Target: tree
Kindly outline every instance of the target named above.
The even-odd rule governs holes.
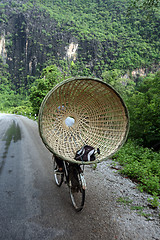
[[[62,74],[55,65],[53,65],[46,67],[42,72],[42,78],[36,79],[36,80],[31,88],[30,101],[31,101],[34,113],[38,114],[39,110],[39,108],[43,99],[45,96],[52,88],[54,86],[59,82],[63,80],[63,76]]]
[[[126,77],[122,76],[122,71],[115,69],[116,70],[107,71],[102,74],[104,81],[108,83],[112,86],[120,93],[126,104],[128,108],[130,117],[130,131],[129,136],[133,139],[137,140],[141,144],[146,147],[154,147],[155,145],[160,143],[160,110],[159,112],[160,106],[160,71],[155,74],[151,74],[146,77],[140,78],[137,84],[126,75]]]
[[[132,2],[133,6],[139,6],[141,8],[145,9],[149,9],[153,7],[158,8],[159,6],[160,0],[133,0]]]
[[[125,100],[131,95],[133,91],[135,86],[135,82],[129,78],[128,74],[125,75],[127,76],[123,76],[123,71],[122,71],[118,69],[113,69],[115,70],[105,71],[102,75],[103,80],[109,84],[119,92]]]
[[[160,6],[160,0],[132,0],[131,2],[131,6],[129,8],[129,12],[133,9],[139,9],[151,11],[158,11]]]
[[[159,112],[160,106],[160,72],[157,72],[155,75],[153,74],[143,79],[143,80],[139,85],[137,89],[129,99],[128,97],[127,104],[129,109],[130,117],[130,136],[135,139],[140,140],[143,145],[147,147],[152,147],[160,142],[160,110]]]

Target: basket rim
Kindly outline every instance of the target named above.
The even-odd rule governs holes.
[[[124,101],[118,91],[114,89],[111,85],[105,82],[101,79],[93,77],[88,77],[82,76],[84,77],[76,77],[68,78],[57,84],[47,93],[43,100],[39,109],[38,120],[38,126],[39,134],[43,142],[46,147],[52,154],[65,161],[67,161],[73,163],[81,164],[82,165],[86,165],[98,163],[106,160],[110,158],[123,146],[126,141],[129,131],[130,123],[130,119],[128,110],[124,102]],[[72,158],[67,158],[62,156],[55,152],[53,148],[49,146],[44,135],[43,136],[42,123],[43,110],[46,103],[49,98],[56,89],[65,84],[73,81],[77,81],[78,80],[89,80],[96,81],[102,84],[103,84],[109,88],[117,95],[120,100],[121,104],[122,104],[125,111],[125,115],[127,119],[126,129],[125,134],[122,141],[120,143],[114,152],[112,153],[100,160],[97,159],[91,162],[86,162],[78,161]]]

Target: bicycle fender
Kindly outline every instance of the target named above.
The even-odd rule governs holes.
[[[84,190],[87,189],[86,181],[82,173],[80,173],[81,183],[82,181],[82,187]]]

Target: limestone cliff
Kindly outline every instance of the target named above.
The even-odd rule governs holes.
[[[74,49],[74,44],[71,33],[62,33],[57,27],[54,21],[50,22],[49,16],[45,15],[46,12],[40,13],[38,9],[32,9],[28,10],[24,13],[19,11],[18,8],[12,6],[11,2],[8,2],[8,6],[5,6],[5,15],[8,21],[2,22],[1,20],[0,31],[1,38],[0,41],[0,53],[2,57],[4,63],[8,63],[10,72],[13,78],[17,78],[15,79],[18,86],[20,82],[20,79],[27,76],[28,74],[35,75],[37,71],[42,69],[44,63],[52,56],[56,58],[62,58],[67,57],[71,58],[74,52],[74,60],[75,58],[75,51],[69,51],[69,45],[71,42]]]
[[[73,26],[71,20],[69,23],[61,21],[61,23],[56,21],[54,17],[51,17],[49,12],[42,8],[36,2],[46,2],[48,1],[18,0],[1,0],[0,7],[0,54],[4,64],[8,64],[9,68],[8,68],[13,80],[13,82],[17,89],[22,86],[28,86],[28,80],[27,75],[35,76],[39,76],[42,68],[49,64],[56,63],[60,69],[65,63],[70,68],[72,62],[76,63],[78,59],[78,66],[86,68],[86,70],[98,77],[100,77],[103,70],[108,69],[118,68],[120,69],[137,68],[140,61],[144,62],[142,57],[146,54],[142,50],[138,42],[132,38],[131,40],[136,42],[130,42],[129,37],[132,35],[129,31],[126,38],[122,36],[121,30],[127,32],[124,27],[119,29],[114,17],[110,17],[110,21],[107,26],[111,27],[113,33],[120,34],[119,40],[112,32],[109,36],[109,30],[104,31],[105,40],[99,40],[92,32],[92,37],[86,37],[84,32],[82,38],[76,34],[77,28],[73,29],[77,23]],[[98,4],[102,4],[101,9],[112,4],[112,1],[101,1],[101,3],[97,0],[96,6],[98,12]],[[134,58],[135,51],[130,58],[132,47],[134,44],[137,52]],[[102,10],[100,14],[102,20],[105,16]],[[152,55],[151,51],[149,52],[146,46],[146,50],[142,49]],[[77,70],[77,66],[73,69],[75,75]],[[125,27],[129,26],[127,21]],[[116,10],[119,14],[120,10]],[[96,29],[98,29],[98,25],[96,25]],[[154,31],[158,31],[156,27]],[[80,73],[85,75],[85,72]],[[153,52],[153,58],[155,55]]]

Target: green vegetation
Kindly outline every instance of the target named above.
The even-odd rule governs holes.
[[[94,61],[94,68],[99,76],[106,67],[108,70],[115,69],[126,69],[124,70],[146,67],[150,67],[150,64],[159,62],[159,39],[159,34],[160,30],[158,25],[160,14],[154,15],[149,21],[144,19],[145,13],[144,11],[142,15],[142,10],[133,10],[127,18],[127,8],[131,5],[130,1],[123,0],[119,1],[107,0],[109,1],[99,1],[95,0],[91,1],[78,0],[72,1],[62,0],[64,1],[55,0],[54,2],[49,0],[47,1],[40,0],[36,2],[42,10],[43,9],[49,14],[52,19],[56,20],[57,24],[61,29],[62,32],[70,32],[83,43],[88,44],[97,41],[97,47],[94,46],[95,50],[99,52],[97,56],[97,61]],[[84,55],[85,59],[89,60],[89,55],[90,53],[93,60],[93,54],[92,50]],[[79,59],[77,59],[78,63]]]
[[[101,78],[112,86],[120,93],[126,104],[129,110],[130,118],[130,127],[129,140],[124,146],[114,157],[123,167],[121,173],[127,175],[139,184],[139,190],[151,193],[155,197],[149,202],[153,205],[157,205],[156,201],[160,194],[160,153],[154,151],[159,149],[160,141],[160,72],[157,72],[160,60],[160,17],[158,5],[160,1],[136,0],[131,1],[127,0],[69,0],[45,0],[25,1],[25,2],[13,0],[9,6],[2,0],[0,6],[1,39],[5,36],[7,56],[9,65],[5,64],[6,60],[4,56],[0,61],[0,111],[9,111],[13,113],[32,114],[38,114],[40,105],[44,97],[51,88],[59,82],[71,76],[95,76]],[[78,43],[77,51],[74,56],[70,58],[65,55],[68,47],[71,42]],[[7,26],[12,26],[9,21],[16,22],[12,29],[3,30]],[[148,6],[152,11],[152,17],[148,19]],[[143,76],[133,73],[139,70],[143,71]],[[13,20],[10,16],[19,16]],[[130,11],[129,15],[127,14],[130,7]],[[23,16],[29,16],[28,19]]]
[[[12,84],[12,80],[11,76],[8,72],[8,65],[3,63],[2,59],[1,58],[0,65],[0,111],[8,112],[6,111],[8,111],[12,113],[22,112],[22,114],[26,112],[27,113],[31,112],[32,110],[31,103],[28,96],[25,92],[24,88],[19,89],[19,93],[18,94],[15,90],[15,86]]]
[[[144,210],[144,207],[140,206],[133,205],[132,207],[131,205],[131,210],[137,210],[141,211]]]
[[[119,202],[125,204],[123,205],[128,205],[132,203],[132,199],[131,201],[128,197],[120,197],[116,200]]]
[[[149,74],[147,77],[143,78],[139,78],[136,88],[132,96],[129,97],[127,101],[128,106],[131,118],[131,127],[132,131],[130,132],[130,136],[135,139],[139,139],[144,146],[150,147],[156,145],[160,140],[160,111],[159,113],[160,105],[160,71],[155,74]]]
[[[39,110],[39,108],[43,99],[46,95],[53,87],[55,85],[59,82],[63,80],[62,76],[63,76],[62,74],[55,65],[51,65],[51,66],[46,67],[42,72],[41,78],[37,79],[36,80],[31,88],[30,98],[31,104],[32,102],[33,112],[36,114],[38,114]]]
[[[131,1],[132,5],[131,3],[131,8],[139,8],[145,10],[153,11],[154,10],[158,10],[158,9],[160,6],[160,1],[158,0],[133,0]]]
[[[150,203],[153,208],[156,208],[160,206],[159,199],[157,195],[157,193],[154,193],[152,198],[148,198],[148,202]]]
[[[160,149],[160,111],[159,113],[160,105],[160,71],[155,74],[149,74],[145,77],[139,77],[134,81],[130,79],[121,77],[122,75],[122,71],[116,70],[111,71],[107,71],[103,73],[103,80],[110,84],[120,92],[128,107],[130,116],[130,128],[129,139],[127,143],[122,147],[118,153],[113,156],[113,159],[119,162],[123,167],[120,172],[124,175],[126,175],[138,183],[138,187],[141,191],[145,191],[154,195],[160,195],[160,152],[154,152],[152,148],[156,150]]]
[[[152,147],[158,143],[160,138],[160,114],[159,110],[160,106],[160,71],[155,74],[150,74],[145,77],[139,77],[135,80],[129,78],[129,73],[127,78],[122,77],[122,71],[118,70],[114,70],[110,71],[107,71],[102,74],[103,80],[111,85],[120,93],[124,100],[129,110],[130,118],[130,131],[129,138],[136,139],[137,143],[146,147]]]
[[[106,70],[120,69],[127,71],[131,71],[137,68],[148,68],[154,65],[158,65],[160,60],[159,54],[160,44],[159,40],[160,26],[159,24],[160,18],[159,10],[149,19],[146,19],[147,13],[143,9],[133,9],[128,17],[127,11],[130,6],[135,5],[129,0],[109,0],[105,1],[101,0],[62,0],[64,1],[57,0],[53,1],[49,0],[40,0],[21,2],[14,0],[12,2],[12,11],[17,11],[29,14],[32,8],[32,14],[29,26],[34,24],[41,19],[39,25],[34,28],[29,29],[28,39],[30,48],[34,43],[34,47],[40,50],[38,45],[41,45],[41,60],[43,55],[43,60],[40,64],[42,69],[47,61],[52,61],[51,64],[55,64],[60,67],[65,71],[61,65],[62,61],[68,66],[68,70],[73,74],[81,75],[87,74],[99,76]],[[70,63],[73,59],[64,59],[64,53],[59,55],[59,51],[64,50],[64,46],[67,47],[71,39],[75,39],[78,44],[78,53],[75,62],[75,66],[73,69]],[[20,38],[22,34],[25,39],[26,24],[22,18],[22,23],[19,23],[19,28],[17,27],[13,33],[13,38],[10,39],[13,43],[14,37]],[[145,0],[140,2],[147,6],[151,3],[154,7],[159,0],[153,1]],[[24,71],[18,78],[25,83],[25,78],[28,73]],[[38,77],[39,73],[35,70],[34,74]],[[12,52],[14,47],[7,50]],[[8,20],[8,16],[6,16],[6,24]],[[12,46],[9,42],[8,47]],[[139,3],[138,0],[133,1]],[[54,62],[53,57],[56,59]]]
[[[117,200],[117,202],[121,202],[120,203],[131,207],[129,208],[134,211],[137,211],[137,214],[141,216],[144,216],[148,221],[151,216],[150,212],[149,214],[145,212],[145,207],[137,205],[133,205],[132,203],[132,199],[131,201],[128,197],[119,197]]]
[[[153,152],[153,151],[147,148],[144,148],[138,145],[134,142],[130,140],[128,140],[124,147],[120,149],[118,153],[114,155],[113,159],[119,162],[123,167],[123,168],[120,172],[125,175],[129,176],[132,180],[138,183],[138,187],[141,191],[145,191],[149,193],[154,194],[160,195],[160,153]]]
[[[138,212],[136,213],[141,216],[143,216],[147,219],[149,220],[149,218],[151,215],[152,214],[148,214],[144,212],[145,208],[145,207],[137,205],[133,205],[132,202],[132,200],[127,197],[119,197],[117,200],[117,202],[121,202],[120,203],[125,205],[130,206],[130,209]]]

